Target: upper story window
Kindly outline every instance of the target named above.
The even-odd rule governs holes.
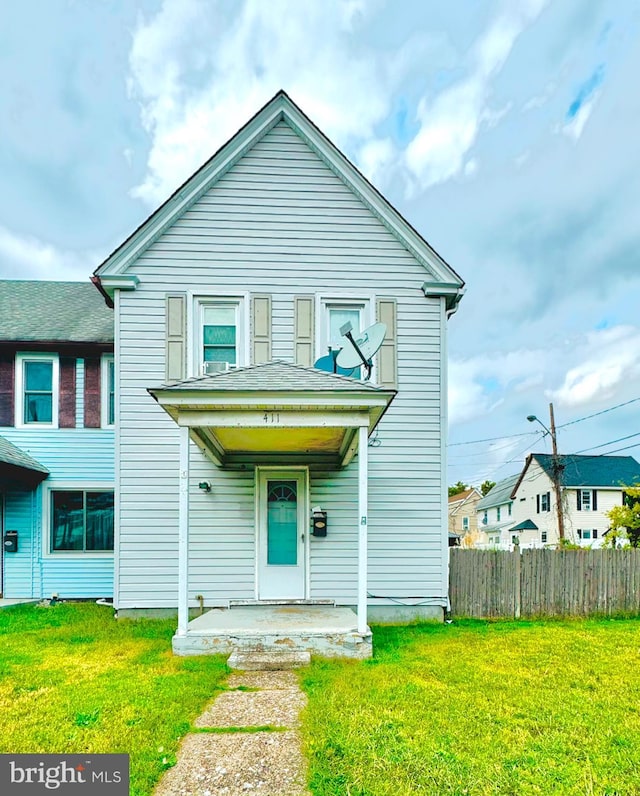
[[[511,517],[512,515],[512,505],[511,501],[508,505],[508,516]]]
[[[468,532],[469,528],[469,517],[466,516],[462,518],[462,529]]]
[[[101,414],[103,427],[110,427],[114,426],[115,420],[115,364],[113,355],[105,355],[102,359],[102,372],[101,376],[102,396],[102,401]]]
[[[354,338],[373,322],[371,318],[369,300],[335,299],[323,299],[320,323],[320,356],[324,356],[330,350],[335,351],[352,344],[340,333],[340,329],[347,323],[351,324]],[[355,378],[360,378],[363,368],[355,368],[351,375]]]
[[[488,510],[485,510],[483,513],[482,523],[486,525],[488,522]]]
[[[537,513],[545,512],[549,512],[551,509],[550,492],[545,492],[547,493],[540,494],[536,496],[537,500]]]
[[[597,511],[597,490],[586,490],[577,490],[577,511]]]
[[[196,364],[194,371],[199,375],[218,372],[246,364],[245,344],[244,311],[242,299],[200,298],[197,302],[196,309],[197,325],[195,337],[196,343]]]
[[[33,425],[57,428],[58,422],[59,360],[57,355],[47,354],[16,354],[16,426],[21,427]]]
[[[500,522],[501,518],[501,508],[499,505],[496,509],[496,521],[499,522]]]

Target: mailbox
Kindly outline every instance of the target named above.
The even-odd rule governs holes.
[[[4,553],[14,553],[18,552],[18,532],[14,530],[9,530],[5,532],[4,539]]]
[[[312,519],[312,535],[318,537],[326,537],[327,533],[327,512],[320,509],[320,507],[316,507],[312,509],[311,521]]]

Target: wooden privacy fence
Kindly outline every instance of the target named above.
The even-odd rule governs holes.
[[[640,549],[571,550],[529,549],[518,552],[450,548],[449,590],[451,611],[454,616],[484,617],[518,617],[634,613],[640,613]]]

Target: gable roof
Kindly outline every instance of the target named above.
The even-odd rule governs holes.
[[[538,530],[538,527],[532,520],[528,519],[510,528],[510,532],[511,531]]]
[[[127,269],[150,245],[208,190],[253,146],[280,121],[287,123],[380,220],[402,245],[422,263],[431,279],[427,286],[433,295],[439,285],[453,309],[461,295],[464,282],[460,277],[340,151],[329,140],[301,110],[284,91],[280,91],[264,106],[225,144],[187,180],[96,269],[95,275],[108,291],[110,278],[126,276]],[[111,287],[124,287],[123,283],[116,280]]]
[[[112,343],[114,339],[114,314],[105,304],[104,300],[90,282],[73,282],[22,280],[0,280],[0,342],[37,342]]]
[[[520,479],[520,474],[518,473],[501,480],[480,500],[476,506],[476,510],[480,511],[497,506],[503,505],[511,502],[511,494],[516,482]]]
[[[461,502],[466,500],[475,493],[478,493],[474,486],[471,488],[464,491],[448,497],[448,502],[450,503]]]
[[[174,392],[210,391],[271,392],[311,392],[324,391],[388,393],[395,393],[395,391],[382,388],[368,382],[363,382],[353,378],[283,361],[277,360],[271,362],[243,367],[205,376],[190,378],[176,383],[166,384],[149,390],[152,394],[156,391],[163,390]]]
[[[573,454],[558,456],[558,461],[561,468],[560,478],[562,486],[571,488],[583,487],[606,488],[619,488],[640,483],[640,464],[632,456],[589,456]],[[514,496],[531,462],[535,459],[549,477],[553,479],[553,455],[533,453],[528,456],[523,470],[512,492]]]

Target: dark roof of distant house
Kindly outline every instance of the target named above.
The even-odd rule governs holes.
[[[114,339],[114,312],[106,306],[103,297],[91,282],[80,282],[0,280],[0,342],[37,342],[112,343]]]
[[[520,476],[520,473],[508,477],[500,481],[480,500],[476,506],[477,511],[484,510],[493,507],[507,504],[511,502],[511,493]]]
[[[640,483],[640,464],[632,456],[612,456],[558,455],[559,463],[562,469],[560,479],[563,486],[568,487],[583,487],[618,488]],[[551,478],[553,474],[553,456],[549,454],[530,454]]]
[[[537,530],[538,530],[538,527],[532,520],[528,519],[512,527],[509,531]]]

